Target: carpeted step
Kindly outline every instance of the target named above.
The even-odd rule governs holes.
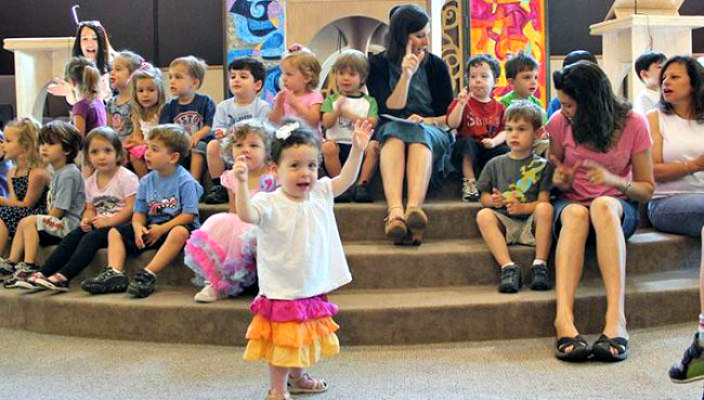
[[[499,269],[482,238],[430,241],[420,246],[394,246],[386,242],[365,241],[347,242],[343,247],[355,280],[343,290],[352,289],[435,287],[443,286],[496,284],[499,280]],[[628,242],[627,273],[634,274],[690,268],[697,268],[699,260],[699,242],[693,238],[656,232],[649,229],[640,229]],[[158,285],[177,286],[195,289],[191,281],[195,274],[183,264],[183,255],[158,275]],[[535,248],[526,246],[511,246],[510,250],[515,262],[521,267],[524,279],[529,280],[529,269],[535,254]],[[76,289],[83,279],[99,273],[107,262],[107,250],[101,250],[90,267],[74,280]],[[127,268],[131,276],[138,268],[146,266],[153,256],[155,251],[147,251],[137,258],[128,257]],[[589,246],[587,251],[585,267],[585,277],[597,277],[599,273],[593,246]],[[41,249],[40,261],[49,254],[50,248]]]
[[[554,291],[533,292],[525,288],[518,294],[509,295],[497,293],[494,285],[414,289],[347,290],[330,295],[331,300],[340,306],[342,312],[335,318],[342,326],[339,336],[343,345],[379,345],[504,339],[553,335]],[[112,339],[228,345],[243,345],[246,328],[251,318],[248,308],[251,298],[226,300],[211,304],[197,304],[192,301],[193,291],[185,288],[160,287],[155,294],[146,299],[134,299],[125,294],[92,296],[77,290],[57,295],[46,292],[28,294],[19,290],[0,290],[0,327],[55,334]],[[698,313],[698,271],[691,269],[628,276],[626,284],[626,307],[629,329],[693,321]],[[603,285],[600,279],[586,279],[578,290],[576,304],[576,325],[583,334],[597,333],[602,329],[605,301]]]
[[[476,214],[481,208],[480,203],[465,203],[458,201],[430,200],[424,208],[429,218],[429,227],[424,238],[430,240],[481,237],[476,223]],[[382,202],[378,202],[370,204],[335,204],[335,211],[336,218],[341,237],[344,242],[363,240],[370,240],[387,241],[384,232],[384,220],[387,214],[386,204]],[[203,221],[209,216],[219,212],[227,212],[227,207],[223,205],[216,206],[200,204],[201,217]]]

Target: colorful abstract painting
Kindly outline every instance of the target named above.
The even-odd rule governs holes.
[[[546,0],[470,0],[470,45],[472,55],[486,53],[490,54],[497,58],[502,66],[502,75],[498,81],[494,94],[497,98],[510,91],[503,70],[503,65],[510,55],[523,51],[533,56],[540,63],[539,78],[539,87],[535,95],[546,105],[548,83],[547,78],[549,58],[547,46],[547,29]]]
[[[281,73],[279,63],[285,49],[285,0],[224,0],[226,13],[226,59],[224,65],[227,66],[234,58],[248,56],[258,58],[267,66],[267,75],[262,92],[262,97],[270,103],[278,90],[278,81]]]

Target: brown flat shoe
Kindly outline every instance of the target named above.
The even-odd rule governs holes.
[[[385,235],[390,239],[391,239],[394,245],[402,245],[407,235],[408,231],[406,223],[403,218],[404,217],[399,216],[391,217],[391,211],[395,208],[402,208],[400,207],[393,207],[389,209],[389,213],[384,221],[385,221]]]
[[[412,244],[417,246],[421,244],[424,232],[426,231],[428,224],[428,217],[420,207],[408,207],[404,218],[406,222],[407,228],[410,233]]]

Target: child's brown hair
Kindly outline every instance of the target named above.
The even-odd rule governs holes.
[[[39,144],[55,144],[60,143],[64,151],[68,153],[66,156],[66,163],[73,163],[80,150],[81,144],[81,137],[77,129],[72,124],[59,120],[55,120],[48,123],[42,127],[39,133]]]
[[[84,140],[83,151],[85,165],[91,165],[90,160],[90,145],[93,139],[100,138],[111,144],[115,151],[117,164],[119,167],[125,161],[126,154],[119,136],[117,132],[110,127],[106,126],[100,126],[102,127],[97,127],[90,131]]]
[[[528,100],[514,101],[506,110],[504,117],[505,122],[518,120],[521,119],[530,123],[535,131],[543,126],[544,116],[544,112],[540,107]]]
[[[175,124],[163,124],[155,127],[150,131],[146,139],[152,141],[159,140],[167,147],[170,152],[175,152],[179,153],[179,164],[190,154],[190,137],[182,126]]]
[[[350,69],[356,72],[360,77],[362,87],[364,85],[369,74],[369,63],[366,56],[360,51],[353,49],[348,49],[343,51],[336,60],[332,67],[332,72],[336,74],[346,69]]]
[[[73,57],[66,63],[65,74],[65,79],[72,85],[77,86],[80,93],[83,94],[87,94],[90,99],[94,99],[97,98],[100,91],[100,81],[101,77],[99,71],[91,61],[84,57]]]
[[[194,56],[189,55],[189,56],[180,57],[175,59],[170,63],[169,68],[171,68],[179,64],[183,65],[187,68],[188,72],[191,76],[199,81],[198,87],[196,88],[200,89],[204,81],[207,68],[208,67],[204,60],[201,59]]]
[[[273,126],[266,122],[254,118],[237,122],[228,132],[228,134],[223,143],[223,153],[228,157],[232,155],[232,149],[235,143],[246,138],[250,134],[254,134],[260,137],[264,144],[266,155],[266,159],[269,160],[271,156],[272,139],[275,131]]]

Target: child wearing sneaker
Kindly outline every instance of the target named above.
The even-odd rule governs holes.
[[[17,282],[20,288],[35,290],[67,291],[71,280],[83,271],[92,261],[98,250],[108,246],[108,233],[111,228],[130,220],[139,182],[136,174],[121,166],[126,154],[122,146],[120,135],[110,127],[99,127],[91,131],[86,138],[84,148],[85,164],[95,171],[85,182],[86,206],[80,225],[68,234],[51,254],[38,272],[29,277],[26,282]]]
[[[378,119],[378,107],[375,99],[364,93],[363,89],[369,73],[369,64],[365,55],[359,51],[350,49],[341,53],[332,67],[332,71],[335,77],[338,92],[328,95],[321,109],[323,113],[322,124],[326,130],[322,148],[323,158],[326,171],[331,178],[340,174],[342,165],[349,155],[351,148],[351,142],[354,130],[354,123],[358,120],[365,120],[376,126]],[[368,184],[374,176],[379,160],[379,141],[372,139],[367,147],[360,176],[357,185],[352,187],[349,191],[335,199],[339,202],[344,202],[352,200],[356,202],[371,202],[372,198],[369,192]]]
[[[467,202],[479,200],[479,192],[476,186],[476,176],[488,161],[497,156],[507,153],[509,149],[505,143],[505,135],[503,121],[505,107],[493,98],[492,93],[500,72],[499,62],[489,54],[482,54],[473,57],[468,61],[467,74],[469,78],[469,94],[466,89],[462,89],[457,98],[448,106],[447,123],[451,128],[457,129],[457,138],[452,150],[451,159],[457,170],[462,171],[463,181],[461,186],[462,200]]]
[[[317,179],[320,154],[320,143],[315,134],[297,121],[286,121],[277,131],[272,153],[274,168],[281,186],[272,193],[259,193],[249,200],[249,168],[246,156],[239,156],[235,162],[234,175],[237,180],[236,209],[241,220],[257,225],[257,264],[260,292],[250,307],[255,315],[247,331],[248,343],[243,358],[248,361],[264,360],[269,364],[270,388],[267,394],[267,400],[291,399],[289,393],[319,393],[328,389],[324,380],[311,378],[304,370],[323,356],[331,356],[339,353],[339,342],[335,333],[340,327],[331,319],[338,311],[338,307],[328,301],[327,294],[352,280],[344,254],[333,210],[334,196],[344,193],[354,182],[359,170],[365,148],[373,131],[370,122],[357,120],[350,154],[338,177]]]
[[[205,204],[222,204],[228,202],[228,189],[221,184],[221,175],[232,166],[231,151],[223,151],[223,140],[227,131],[237,122],[253,118],[267,120],[270,110],[268,103],[259,97],[267,71],[261,61],[248,57],[234,59],[228,66],[230,92],[235,96],[218,104],[213,121],[213,130],[215,139],[208,143],[206,156],[209,174],[212,180],[211,188],[204,198]]]
[[[231,169],[222,174],[221,181],[229,195],[229,211],[212,215],[204,223],[201,228],[193,232],[185,247],[185,264],[196,273],[194,283],[203,288],[193,299],[198,302],[212,302],[225,298],[238,295],[245,289],[255,284],[257,279],[256,268],[256,232],[253,225],[241,221],[236,214],[235,203],[237,182]],[[270,174],[269,156],[274,129],[269,124],[257,119],[251,119],[239,122],[233,128],[233,133],[224,140],[225,150],[231,154],[233,160],[240,156],[245,156],[250,173],[247,184],[250,196],[260,191],[273,191],[276,185],[274,179]]]
[[[495,259],[501,267],[501,280],[498,290],[502,293],[516,293],[522,285],[521,269],[512,261],[507,244],[522,244],[536,247],[536,255],[531,268],[531,289],[536,290],[547,290],[551,287],[548,274],[547,263],[552,237],[553,208],[549,201],[549,193],[551,186],[551,179],[548,161],[533,152],[533,142],[542,129],[543,117],[544,113],[540,108],[528,101],[513,103],[507,110],[505,115],[506,139],[510,149],[509,153],[492,159],[482,172],[478,184],[481,195],[481,202],[484,207],[477,215],[477,221],[481,234]]]
[[[189,136],[190,153],[183,155],[184,161],[190,154],[190,173],[200,183],[206,164],[205,154],[208,142],[213,139],[211,128],[215,111],[215,104],[209,96],[196,93],[204,81],[207,65],[204,61],[193,56],[175,58],[169,65],[169,85],[171,94],[176,97],[168,102],[161,111],[159,124],[169,124],[174,123],[183,127]]]
[[[4,282],[6,288],[18,287],[17,282],[26,280],[32,273],[39,271],[39,266],[35,263],[39,247],[59,244],[61,240],[78,226],[85,204],[84,180],[80,171],[74,161],[80,150],[81,137],[78,131],[73,125],[56,119],[42,127],[39,133],[39,151],[42,162],[51,166],[53,171],[47,202],[48,214],[33,215],[23,218],[19,223],[13,240],[9,259],[9,263],[18,263],[13,278]],[[24,262],[19,262],[23,255]]]
[[[173,124],[164,124],[152,129],[147,140],[148,147],[145,156],[146,164],[152,171],[140,180],[132,221],[111,228],[108,233],[108,266],[99,275],[81,282],[82,289],[92,294],[98,294],[128,291],[133,297],[144,298],[153,293],[157,274],[171,263],[180,253],[188,238],[190,232],[199,227],[198,199],[202,193],[202,188],[180,163],[187,156],[190,149],[189,135],[181,126]],[[149,249],[157,249],[156,254],[144,269],[137,271],[133,281],[128,285],[128,280],[124,271],[126,254],[136,256]]]
[[[0,145],[4,155],[4,159],[12,162],[13,166],[7,173],[7,180],[10,184],[9,196],[0,198],[0,254],[4,254],[8,239],[14,237],[19,222],[27,216],[39,214],[46,214],[46,196],[51,177],[49,173],[43,168],[39,154],[38,134],[42,126],[34,119],[30,117],[9,122],[5,128],[4,139]],[[6,260],[0,258],[0,279],[6,277],[14,272],[14,267]]]

